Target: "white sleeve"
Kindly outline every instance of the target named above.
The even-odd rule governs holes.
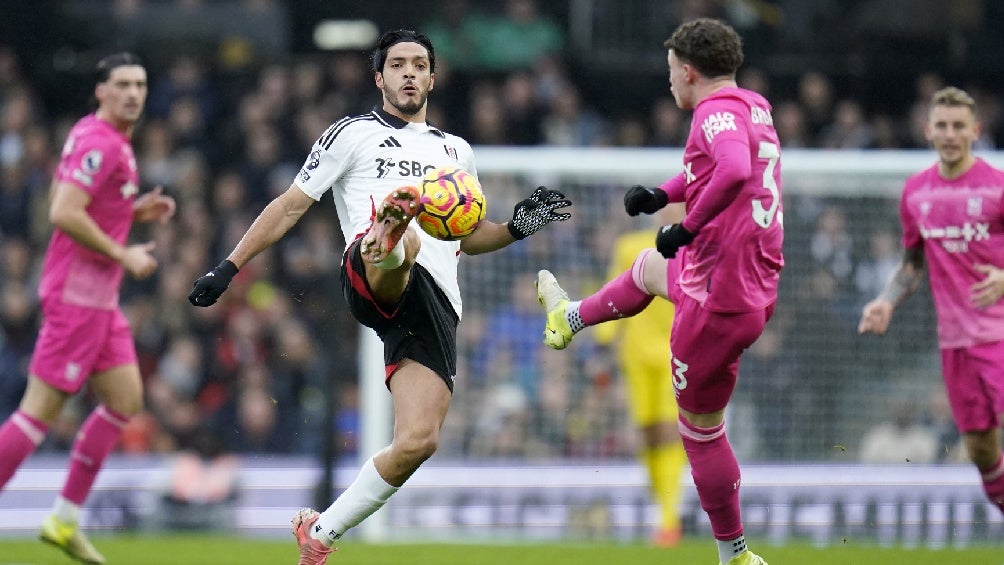
[[[342,130],[338,137],[333,137],[324,142],[328,136],[328,131],[315,143],[295,179],[295,184],[306,194],[315,200],[319,200],[349,168],[352,160],[351,149],[353,144],[346,142],[348,132]]]

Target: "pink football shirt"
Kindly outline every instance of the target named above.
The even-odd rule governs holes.
[[[110,125],[91,114],[77,122],[71,130],[64,145],[55,181],[71,183],[90,194],[91,200],[86,211],[103,231],[121,244],[125,244],[133,220],[133,202],[138,191],[138,174],[134,154],[128,138]],[[45,255],[39,295],[43,302],[55,299],[67,304],[104,309],[114,309],[118,306],[119,288],[124,272],[124,268],[108,257],[80,245],[57,228],[53,232]]]
[[[973,167],[957,179],[949,180],[942,178],[936,164],[906,180],[900,208],[904,246],[910,249],[922,245],[928,267],[929,279],[937,314],[939,343],[941,348],[961,348],[980,343],[1004,340],[1004,299],[985,309],[977,309],[970,301],[970,286],[986,277],[974,268],[981,263],[1004,268],[1004,172],[995,169],[980,158]]]
[[[725,207],[700,227],[694,241],[688,245],[678,283],[681,290],[711,311],[726,313],[755,311],[776,302],[779,275],[783,265],[782,244],[783,240],[781,191],[780,146],[773,124],[770,103],[757,93],[742,88],[723,88],[699,103],[694,111],[684,156],[685,201],[689,220],[695,204],[707,190],[723,190],[712,182],[716,169],[715,149],[719,144],[737,142],[746,146],[752,173],[744,183],[728,197]],[[730,192],[737,187],[726,187]]]

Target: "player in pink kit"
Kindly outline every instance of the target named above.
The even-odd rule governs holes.
[[[933,94],[926,129],[927,137],[939,155],[938,163],[906,180],[900,207],[903,230],[904,259],[881,294],[864,307],[858,333],[884,334],[890,324],[894,308],[917,289],[927,270],[936,310],[944,380],[956,425],[963,434],[967,455],[980,472],[986,497],[1004,513],[1004,460],[1000,447],[1000,416],[1004,409],[1004,288],[1004,174],[973,155],[972,144],[980,135],[974,99],[959,88],[948,87]]]
[[[55,228],[45,255],[39,291],[43,320],[30,365],[28,385],[19,407],[0,427],[0,489],[8,482],[22,462],[37,448],[67,400],[80,391],[86,381],[100,402],[82,426],[72,448],[69,472],[62,492],[40,530],[41,539],[62,549],[71,557],[84,563],[98,564],[106,562],[78,528],[79,513],[106,456],[112,451],[130,417],[142,409],[142,386],[130,325],[119,308],[119,287],[125,272],[138,280],[150,276],[157,267],[152,243],[126,244],[132,222],[166,221],[174,214],[175,202],[158,189],[137,197],[139,182],[130,135],[143,109],[147,93],[147,73],[138,58],[125,52],[104,58],[98,63],[95,92],[97,111],[80,119],[69,133],[53,183],[49,217]]]
[[[774,309],[780,272],[783,267],[780,178],[780,147],[772,121],[770,104],[757,93],[736,87],[735,74],[743,59],[741,39],[729,25],[713,19],[699,19],[682,24],[667,42],[671,90],[680,109],[695,111],[684,154],[684,171],[657,188],[633,187],[625,194],[625,209],[631,215],[654,213],[672,202],[686,202],[687,216],[682,222],[662,227],[655,238],[656,249],[641,251],[632,268],[580,302],[570,302],[549,271],[538,273],[538,297],[547,312],[545,343],[558,350],[566,346],[576,332],[590,325],[638,313],[657,295],[671,300],[677,305],[670,342],[674,386],[680,410],[679,427],[701,503],[709,517],[721,562],[730,565],[758,565],[766,562],[746,548],[739,506],[740,468],[725,434],[724,412],[735,387],[740,355],[759,337]]]

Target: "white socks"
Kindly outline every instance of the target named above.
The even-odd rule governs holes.
[[[726,564],[733,558],[747,550],[745,540],[743,534],[732,540],[716,540],[717,547],[720,558],[722,564]]]
[[[383,260],[373,263],[373,265],[379,268],[387,270],[392,270],[396,269],[402,265],[406,256],[404,242],[405,237],[402,236],[397,243],[394,248]]]
[[[79,522],[80,506],[67,500],[61,496],[58,496],[54,503],[52,511],[58,520],[64,523],[73,523],[75,524]]]
[[[349,529],[357,525],[384,505],[387,501],[400,488],[389,485],[378,473],[371,457],[363,465],[353,483],[321,514],[316,524],[320,526],[320,531],[315,527],[310,535],[329,547]]]
[[[579,310],[582,301],[570,301],[566,308],[565,315],[566,321],[573,333],[577,333],[586,327],[582,320]]]

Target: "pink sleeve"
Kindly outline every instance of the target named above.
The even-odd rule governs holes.
[[[904,191],[900,204],[900,219],[903,231],[902,236],[902,246],[907,249],[918,247],[922,244],[922,241],[918,227],[914,218],[909,209],[908,204],[909,185]]]
[[[708,182],[701,194],[687,213],[682,225],[688,232],[695,233],[712,220],[734,200],[737,193],[752,173],[749,143],[732,137],[731,139],[722,139],[713,144],[714,170]]]
[[[682,173],[668,180],[658,187],[668,195],[669,203],[678,202],[685,202],[685,173]]]
[[[99,187],[105,183],[115,169],[119,156],[120,146],[115,141],[105,137],[94,135],[86,135],[78,138],[71,153],[64,156],[59,168],[58,180],[69,182],[93,195]]]

